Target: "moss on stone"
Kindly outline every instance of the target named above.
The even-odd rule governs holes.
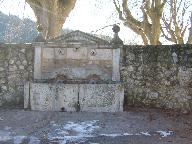
[[[4,51],[0,52],[0,60],[3,60],[7,59],[8,55],[8,53]]]
[[[9,101],[4,99],[4,97],[1,101],[1,106],[4,107],[12,107],[23,106],[24,104],[24,97],[20,95],[14,95],[16,96],[12,96],[14,97],[10,100]]]

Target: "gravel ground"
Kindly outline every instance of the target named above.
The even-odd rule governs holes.
[[[192,143],[192,114],[181,114],[177,112],[155,109],[128,108],[128,111],[119,113],[90,113],[84,112],[76,113],[54,112],[47,112],[27,111],[20,109],[8,109],[4,108],[0,110],[0,144],[188,144]]]

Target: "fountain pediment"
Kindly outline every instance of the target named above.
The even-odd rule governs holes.
[[[56,38],[49,40],[49,42],[58,43],[74,43],[89,44],[110,45],[110,43],[106,40],[100,38],[91,34],[86,33],[78,30],[71,32],[65,35],[62,35]]]

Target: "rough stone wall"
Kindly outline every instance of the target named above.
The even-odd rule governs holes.
[[[8,106],[23,105],[23,96],[24,90],[23,92],[25,82],[33,79],[33,58],[34,50],[30,44],[0,44],[0,106]]]
[[[122,79],[125,85],[125,105],[136,106],[147,106],[176,109],[184,110],[185,111],[192,110],[192,49],[192,45],[173,45],[171,46],[124,46],[124,50],[123,66],[121,72]],[[176,53],[175,64],[173,58]]]
[[[181,109],[185,111],[192,110],[192,45],[174,45],[172,46],[124,46],[121,73],[121,78],[125,85],[125,105],[136,106],[150,106],[155,107],[168,108]],[[24,85],[25,81],[33,81],[33,71],[34,53],[34,49],[31,44],[0,44],[0,106],[6,106],[23,105]],[[177,57],[174,64],[173,57],[176,53]]]

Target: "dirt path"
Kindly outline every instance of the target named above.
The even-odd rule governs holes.
[[[129,111],[121,113],[88,113],[84,112],[76,113],[52,112],[45,112],[25,111],[21,109],[0,109],[0,144],[61,144],[188,144],[192,143],[192,114],[188,114],[182,115],[175,112],[165,111],[154,109],[129,109]]]

